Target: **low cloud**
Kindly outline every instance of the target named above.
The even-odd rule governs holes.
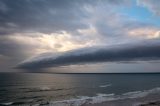
[[[39,56],[26,60],[23,62],[17,65],[17,68],[28,69],[36,69],[52,67],[56,67],[69,65],[84,64],[92,63],[105,62],[114,62],[129,61],[127,62],[136,61],[144,61],[159,60],[160,58],[160,41],[156,40],[153,40],[149,41],[145,41],[136,43],[128,44],[123,44],[111,46],[95,47],[85,48],[69,51],[58,54],[59,55],[50,53],[48,54],[43,54]]]
[[[73,58],[68,57],[77,54],[84,57],[91,54],[97,55],[104,51],[104,55],[105,54],[109,53],[116,48],[121,49],[125,48],[126,46],[118,44],[123,44],[129,42],[135,43],[135,41],[142,40],[160,39],[160,27],[158,18],[159,10],[159,0],[137,0],[133,1],[125,0],[18,0],[14,1],[8,0],[0,0],[0,62],[0,67],[3,67],[7,69],[2,69],[2,71],[8,70],[8,67],[11,67],[20,62],[26,58],[37,55],[35,57],[24,62],[17,67],[26,68],[42,68],[56,66],[60,66],[74,64]],[[123,59],[115,60],[96,60],[96,55],[94,61],[90,60],[85,60],[81,61],[75,58],[76,60],[75,64],[82,64],[96,62],[100,62],[121,61]],[[63,62],[56,63],[56,61],[62,58],[67,58],[65,63],[61,60]],[[137,14],[132,13],[132,9],[136,11],[137,5],[140,11],[135,13]],[[64,52],[60,55],[55,55],[56,52]],[[82,51],[84,51],[83,56],[78,53]],[[118,45],[118,47],[116,46],[109,47],[108,45]],[[149,16],[142,16],[149,12]],[[106,45],[105,47],[97,47],[100,45]],[[142,13],[144,8],[146,8],[146,12]],[[138,6],[135,1],[139,1]],[[120,51],[117,50],[117,56]]]

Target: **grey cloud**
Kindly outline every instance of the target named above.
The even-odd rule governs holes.
[[[32,45],[22,44],[15,41],[6,37],[1,36],[0,39],[0,55],[2,55],[6,56],[10,58],[16,58],[20,60],[24,59],[29,56],[32,55],[34,54],[31,52],[31,51],[36,48],[38,48],[38,46],[36,45]]]
[[[131,38],[129,37],[127,32],[133,29],[140,28],[158,28],[154,26],[156,25],[150,24],[152,23],[147,23],[141,22],[137,20],[127,19],[129,18],[123,15],[117,14],[111,14],[113,13],[109,14],[109,13],[107,14],[108,16],[101,19],[102,20],[97,20],[97,23],[96,21],[95,26],[97,30],[100,35],[107,38],[108,39],[119,39],[120,37],[121,41],[124,37],[124,39],[129,38]]]
[[[131,61],[140,61],[155,60],[159,60],[160,58],[160,42],[157,40],[141,42],[134,44],[124,44],[112,46],[100,47],[95,47],[79,49],[65,52],[57,56],[53,54],[47,54],[36,57],[32,59],[27,60],[17,65],[17,68],[28,69],[37,69],[51,67],[63,66],[67,65],[82,64],[92,63],[103,62],[112,62]]]
[[[36,48],[38,48],[37,46],[31,45],[33,46],[29,45],[23,44],[13,41],[13,40],[8,38],[4,36],[0,36],[0,71],[12,71],[10,70],[14,71],[13,70],[12,68],[18,63],[26,58],[31,57],[29,56],[33,55],[32,51]]]
[[[8,9],[6,5],[2,2],[0,0],[0,11],[3,12],[3,13],[8,11]]]
[[[100,39],[102,43],[107,41],[108,45],[110,41],[111,44],[123,42],[123,35],[125,35],[125,31],[136,27],[148,26],[137,22],[127,22],[131,20],[129,20],[125,17],[118,16],[119,13],[117,11],[112,13],[108,12],[117,9],[121,6],[128,5],[130,0],[0,0],[0,35],[7,35],[11,36],[17,35],[15,33],[21,34],[23,36],[30,36],[34,37],[41,36],[35,33],[37,32],[44,33],[58,33],[63,30],[74,36],[79,34],[81,36],[73,40],[79,44],[83,44],[83,41],[86,40],[86,42],[93,39],[84,35],[84,36],[80,33],[78,33],[77,29],[90,29],[88,24],[92,24],[95,28],[97,32],[94,39]],[[23,42],[18,42],[6,39],[0,39],[0,54],[12,58],[16,58],[11,62],[16,63],[29,56],[34,55],[34,49],[38,49],[41,48],[37,45],[23,44]],[[96,10],[93,10],[93,16],[86,10],[85,6],[91,7]],[[55,57],[53,58],[51,54],[48,54],[47,58],[51,62],[49,66],[53,66],[52,61]],[[48,67],[47,63],[45,59],[46,55],[41,57],[45,60],[42,62],[42,67]],[[67,63],[63,63],[59,64],[55,65],[57,66],[72,64],[71,60]],[[37,61],[38,62],[32,65],[35,69],[37,63],[37,68],[41,63]],[[63,46],[59,44],[55,44],[54,47],[56,48],[60,48]],[[31,67],[32,62],[24,65],[27,67]],[[114,26],[107,22],[112,22],[116,25]],[[96,22],[92,21],[92,17],[93,19],[97,18]],[[119,19],[120,23],[116,23],[116,19]],[[65,56],[69,53],[65,53],[61,56]],[[95,47],[96,52],[99,53],[97,49]],[[103,39],[108,39],[104,42]],[[78,53],[78,51],[75,51],[74,53]],[[115,42],[112,41],[116,38]],[[96,12],[101,14],[95,14]],[[32,32],[32,35],[28,34]],[[80,61],[76,63],[81,63]],[[102,40],[99,38],[102,37]],[[86,50],[85,48],[82,50]],[[89,61],[85,61],[88,63]],[[59,58],[61,57],[56,57]],[[84,63],[86,62],[81,62]]]
[[[84,23],[80,22],[81,18],[85,17],[82,12],[80,8],[80,7],[83,2],[77,2],[80,3],[78,8],[77,6],[76,8],[76,4],[74,0],[69,0],[71,1],[65,0],[19,0],[14,1],[8,0],[1,0],[1,2],[0,4],[4,6],[0,9],[1,10],[0,15],[0,27],[5,28],[3,29],[7,28],[12,31],[8,33],[20,32],[23,31],[47,32],[45,33],[50,32],[62,30],[73,30],[76,28],[82,28],[87,26]],[[8,23],[12,23],[16,25],[17,27],[12,26],[8,26]],[[7,33],[7,32],[0,32],[3,33]]]
[[[91,16],[90,15],[85,9],[84,6],[93,6],[93,7],[100,4],[106,4],[106,6],[113,5],[126,4],[128,0],[123,0],[119,1],[115,0],[68,0],[13,0],[15,1],[9,0],[1,0],[0,5],[0,33],[1,35],[5,35],[9,33],[22,32],[38,32],[47,33],[56,32],[64,30],[69,32],[73,32],[77,29],[81,29],[89,27],[84,20],[85,19]]]
[[[152,12],[156,15],[160,16],[160,12],[159,9],[160,11],[160,7],[159,4],[160,6],[160,1],[158,0],[137,0],[139,5],[146,7]]]

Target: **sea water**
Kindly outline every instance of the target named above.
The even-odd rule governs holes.
[[[60,105],[60,106],[67,105],[71,104],[77,106],[88,103],[100,103],[106,101],[112,101],[122,99],[131,98],[135,98],[147,96],[149,94],[155,94],[160,93],[160,74],[124,74],[57,74],[37,73],[0,73],[0,105],[44,105],[53,104],[53,106]]]

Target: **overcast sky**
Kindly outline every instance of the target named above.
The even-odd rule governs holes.
[[[53,72],[160,72],[160,6],[160,0],[0,0],[0,72],[16,71],[17,70],[24,69],[33,72],[45,72],[48,67]],[[13,68],[19,68],[14,70]]]

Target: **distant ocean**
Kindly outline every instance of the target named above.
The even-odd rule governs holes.
[[[144,97],[151,94],[155,94],[155,95],[160,93],[160,74],[55,74],[33,73],[0,73],[0,105],[13,105],[17,106],[26,105],[33,105],[33,106],[53,104],[51,105],[56,106],[68,106],[70,105],[77,106],[89,103],[91,104],[104,102],[105,101],[112,101],[122,99],[135,98]]]

